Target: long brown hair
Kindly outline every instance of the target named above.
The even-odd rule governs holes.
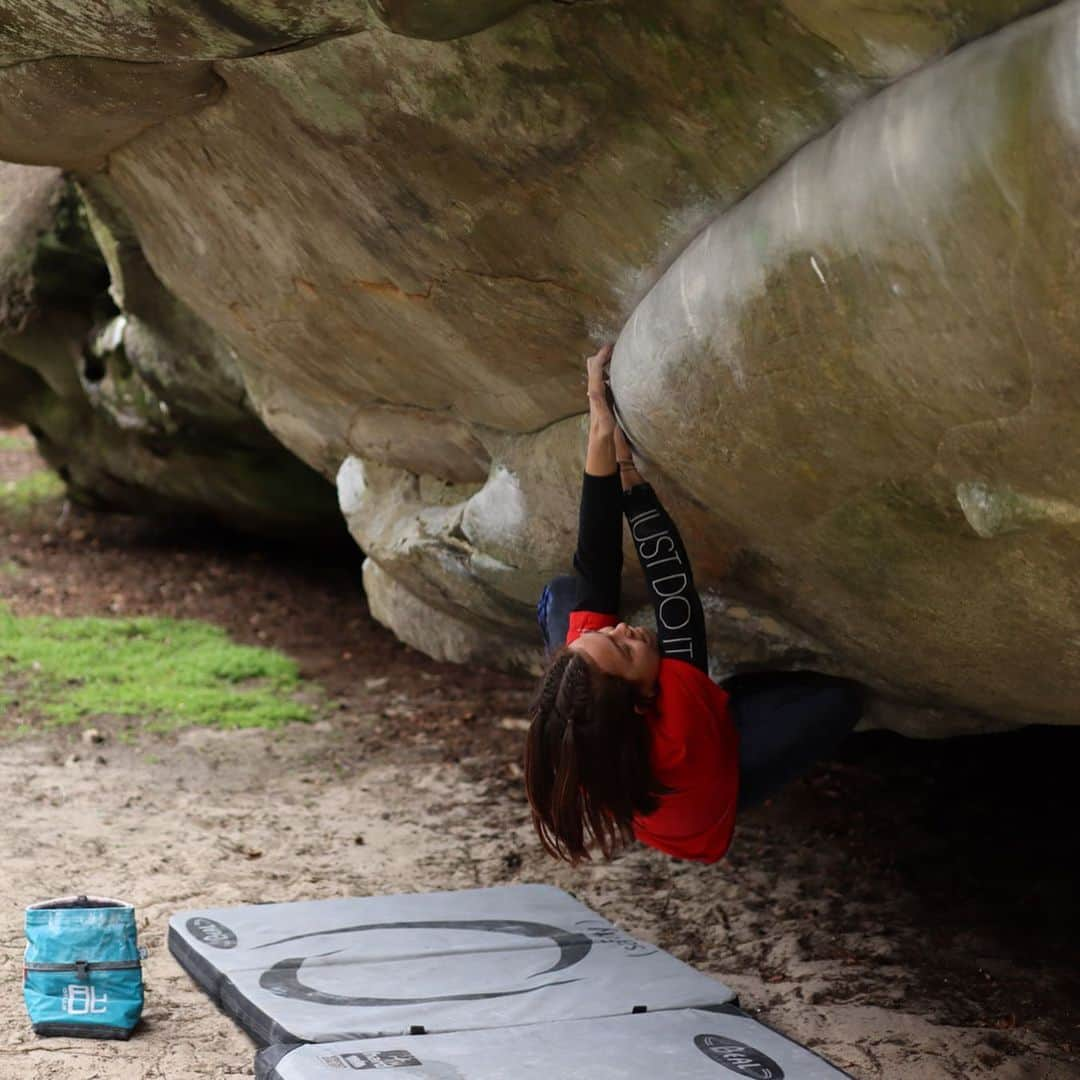
[[[530,709],[531,720],[525,748],[525,785],[535,828],[546,851],[574,865],[590,857],[589,846],[594,843],[606,859],[632,838],[632,817],[654,811],[665,789],[656,783],[650,764],[650,735],[635,687],[622,678],[605,673],[582,653],[564,647],[555,654],[539,685]]]

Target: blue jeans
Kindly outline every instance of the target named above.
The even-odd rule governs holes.
[[[559,575],[545,586],[537,605],[537,619],[544,643],[546,656],[549,657],[564,645],[568,629],[569,617],[576,599],[576,579],[571,575]]]
[[[759,804],[820,761],[828,758],[859,721],[864,701],[864,688],[850,680],[809,672],[758,672],[735,675],[721,684],[730,696],[731,714],[740,737],[739,759],[740,773],[739,809]],[[564,644],[575,596],[575,577],[561,574],[546,585],[536,611],[548,657]]]

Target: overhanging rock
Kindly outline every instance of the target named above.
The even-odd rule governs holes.
[[[530,635],[538,585],[569,562],[581,460],[581,358],[639,311],[657,349],[622,336],[614,365],[621,410],[681,528],[712,610],[716,668],[804,663],[853,676],[936,714],[993,715],[992,724],[1072,720],[1077,683],[1075,334],[1067,298],[1076,275],[1077,3],[875,4],[778,0],[742,5],[626,0],[620,3],[238,1],[226,5],[110,4],[108,14],[5,0],[0,143],[12,158],[71,164],[97,202],[120,209],[156,282],[222,348],[257,415],[285,446],[326,478],[364,474],[363,511],[349,517],[384,595],[409,599],[380,608],[391,627],[428,651],[514,661]],[[707,236],[714,265],[685,273]],[[86,347],[83,330],[47,349]],[[51,121],[77,127],[50,144]],[[160,469],[161,501],[177,498]],[[123,307],[128,329],[145,316]]]

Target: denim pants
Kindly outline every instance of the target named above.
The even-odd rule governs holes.
[[[819,762],[828,758],[859,721],[864,701],[863,687],[851,681],[814,672],[796,672],[759,672],[734,675],[720,685],[730,694],[731,715],[740,737],[739,755],[740,777],[739,809],[758,805]],[[548,656],[563,646],[575,597],[575,578],[563,574],[546,585],[537,607],[537,618]]]

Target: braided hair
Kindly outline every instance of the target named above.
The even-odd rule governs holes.
[[[525,784],[535,828],[545,849],[554,856],[574,864],[590,858],[589,846],[594,843],[606,859],[633,837],[632,817],[653,812],[664,789],[655,782],[649,760],[649,731],[643,714],[634,707],[639,703],[636,690],[628,681],[600,670],[584,653],[563,647],[555,654],[539,685],[530,709],[530,722],[525,751]]]

